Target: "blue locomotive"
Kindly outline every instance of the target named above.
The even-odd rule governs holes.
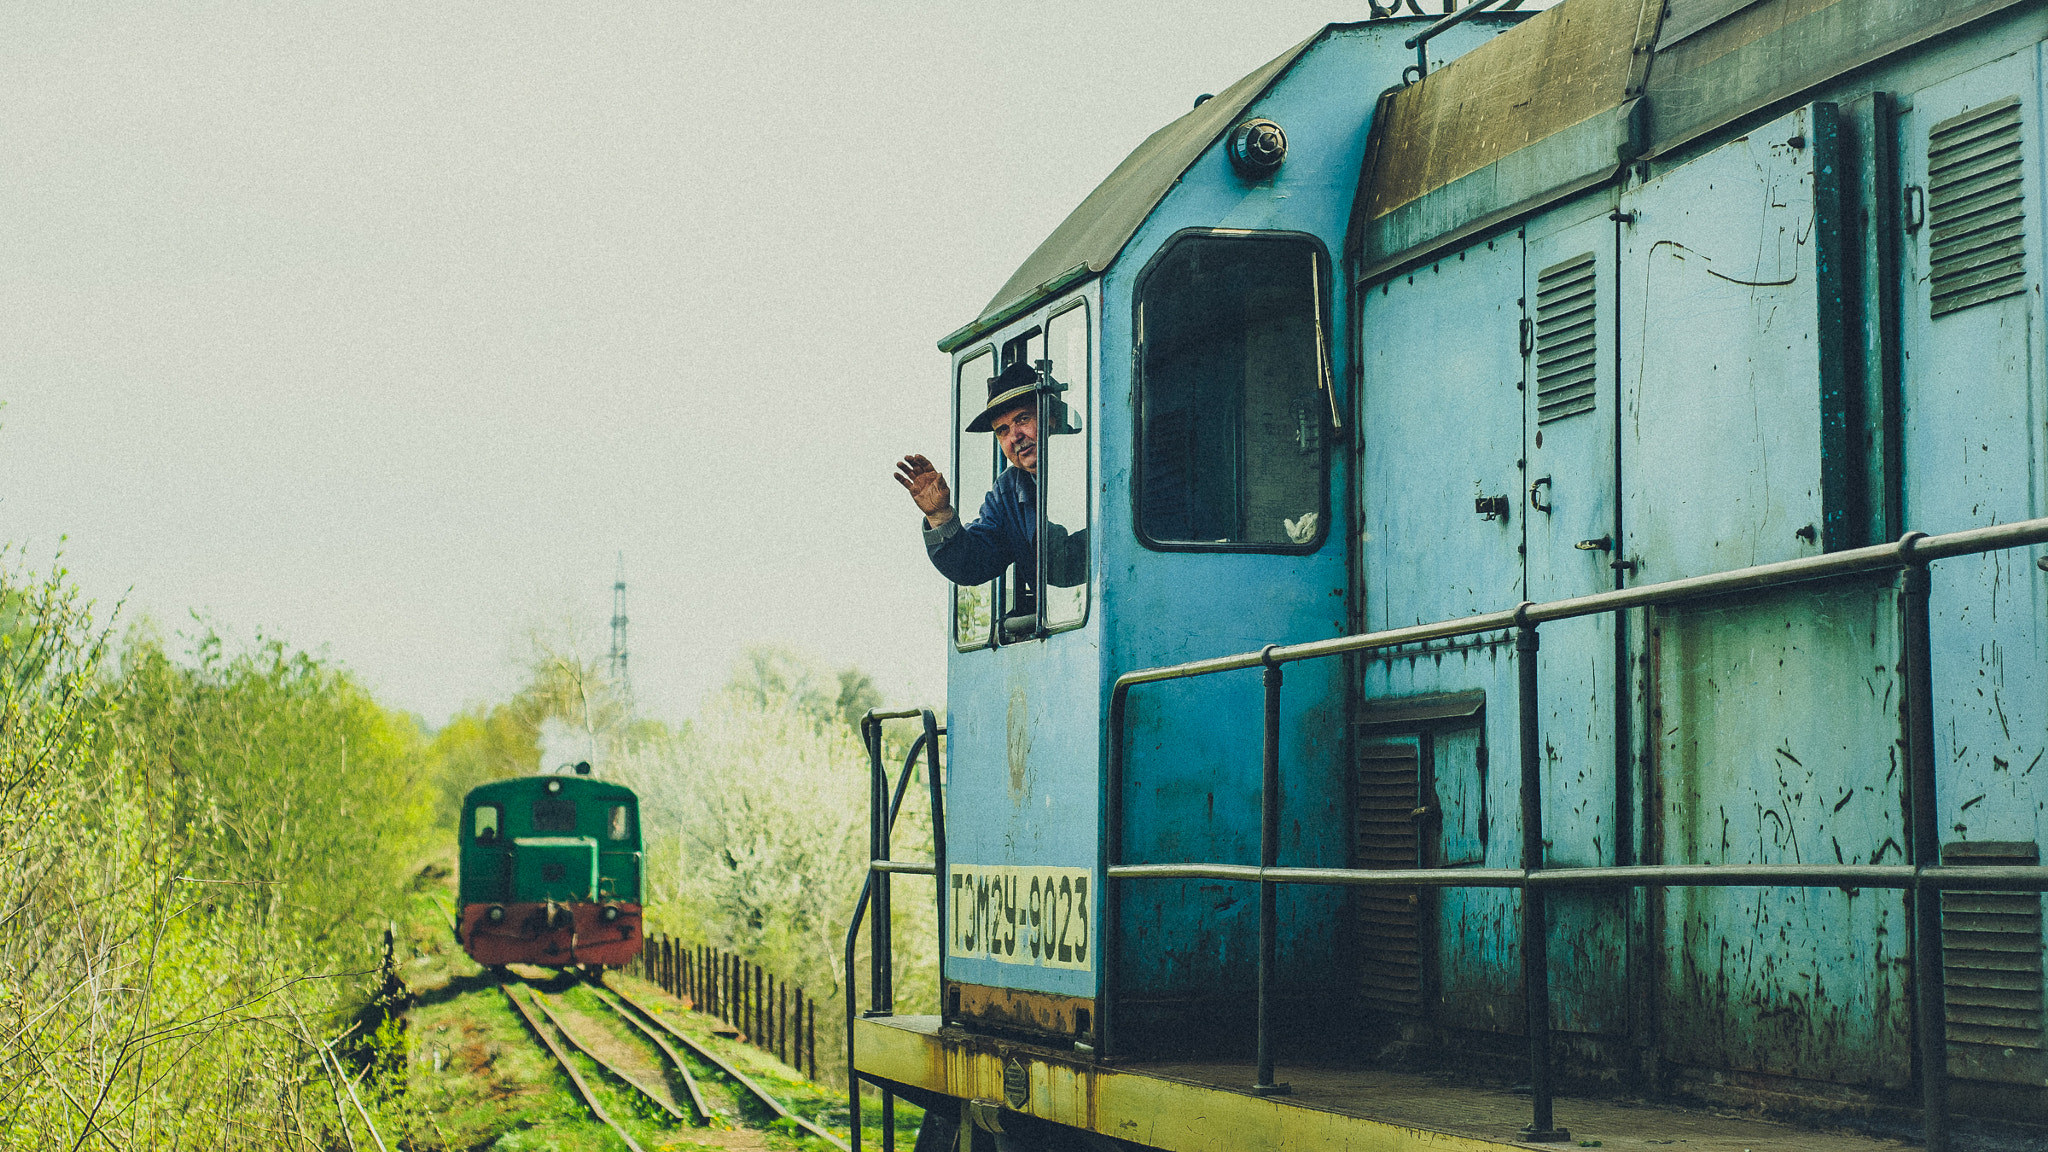
[[[493,968],[519,963],[562,969],[604,969],[625,966],[641,949],[643,858],[637,797],[630,788],[591,778],[585,762],[572,774],[535,776],[492,782],[471,790],[464,799],[460,824],[458,942],[475,962]]]
[[[967,507],[998,482],[1005,456],[977,432],[990,380],[1022,363],[1037,379],[1036,568],[1081,540],[1080,582],[1034,588],[1028,571],[953,590],[938,879],[942,1015],[890,1016],[885,954],[851,1044],[858,1075],[1001,1147],[1449,1148],[1660,1135],[1673,1100],[1783,1109],[1949,1138],[1949,1114],[2048,1122],[2040,861],[2048,785],[2048,314],[2042,310],[2044,8],[2003,0],[1568,0],[1536,14],[1468,9],[1329,26],[1149,137],[1043,242],[979,315],[951,334],[952,485]]]

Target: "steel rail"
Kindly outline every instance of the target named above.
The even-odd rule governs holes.
[[[509,986],[501,982],[497,985],[528,1027],[547,1049],[570,1080],[576,1092],[593,1115],[623,1141],[631,1152],[645,1152],[626,1130],[613,1120],[598,1101],[593,1091],[569,1058],[528,1006],[522,1003]]]
[[[712,1124],[715,1114],[703,1096],[695,1077],[690,1071],[681,1055],[674,1050],[663,1036],[613,1000],[610,990],[601,985],[592,985],[594,995],[621,1019],[640,1032],[660,1050],[684,1085],[692,1107],[700,1118],[700,1126]]]
[[[701,1059],[738,1084],[773,1113],[843,1150],[849,1146],[835,1134],[797,1113],[729,1062],[667,1020],[649,1010],[629,994],[619,989],[612,989],[613,994],[648,1021],[659,1027]]]
[[[601,1069],[626,1085],[682,1125],[692,1126],[692,1121],[660,1094],[596,1052],[560,1019],[550,1007],[542,993],[529,987],[535,1005],[556,1029],[569,1047],[594,1062]]]

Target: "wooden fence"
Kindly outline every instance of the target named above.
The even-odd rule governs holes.
[[[625,971],[656,984],[672,995],[689,1000],[695,1010],[724,1020],[741,1039],[760,1048],[816,1081],[818,1074],[816,1054],[817,1002],[802,989],[740,956],[707,946],[687,947],[669,937],[647,936],[642,951]]]

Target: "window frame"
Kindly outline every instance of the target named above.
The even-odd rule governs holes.
[[[472,806],[469,822],[470,827],[468,839],[474,844],[498,845],[506,838],[505,823],[505,807],[498,803],[480,803]],[[487,840],[482,837],[479,818],[486,809],[496,814],[492,826],[493,835]]]
[[[1097,385],[1097,375],[1094,370],[1096,334],[1087,296],[1083,293],[1048,307],[1038,325],[1044,334],[1048,357],[1052,355],[1051,322],[1077,310],[1082,312],[1081,322],[1086,339],[1086,347],[1083,356],[1088,368],[1088,404],[1082,411],[1083,427],[1080,432],[1083,460],[1082,490],[1087,506],[1088,532],[1092,529],[1095,519],[1093,507],[1095,464],[1092,448],[1095,415],[1093,402]],[[1091,530],[1086,577],[1081,586],[1083,590],[1081,609],[1077,619],[1046,628],[1043,623],[1046,586],[1041,578],[1038,607],[1042,629],[1047,636],[1083,628],[1092,616],[1094,574],[1097,555],[1096,536]],[[1045,504],[1045,492],[1040,490],[1040,503]]]
[[[532,799],[528,814],[532,830],[535,834],[558,834],[579,835],[583,814],[580,806],[574,798],[555,794],[542,794]],[[560,805],[567,808],[568,820],[566,826],[557,826],[558,822],[552,819],[542,824],[541,805]]]
[[[1082,412],[1083,485],[1091,529],[1098,518],[1095,499],[1094,422],[1101,380],[1097,367],[1099,343],[1099,308],[1091,308],[1091,294],[1085,285],[1077,291],[1013,320],[1003,331],[1016,334],[1036,332],[1046,341],[1047,356],[1051,355],[1050,324],[1055,319],[1080,309],[1085,333],[1089,402]],[[989,635],[983,640],[964,644],[960,641],[958,596],[961,585],[949,583],[949,630],[957,653],[1013,646],[1084,628],[1092,618],[1100,534],[1092,534],[1080,614],[1076,620],[1045,628],[1041,619],[1041,634],[1008,641],[1002,639],[1003,606],[1012,589],[1009,570],[986,585],[991,591]],[[995,335],[955,351],[951,363],[952,453],[950,478],[958,481],[965,419],[961,403],[960,373],[964,365],[986,352],[1000,372],[1004,345],[1017,336],[998,339]],[[991,441],[991,477],[998,477],[1009,466]],[[964,503],[978,496],[954,491],[956,514],[965,520]]]
[[[961,373],[966,364],[986,353],[1000,373],[1000,350],[993,341],[984,341],[955,353],[951,365],[951,435],[950,480],[961,480],[961,445],[964,432],[961,402]],[[987,589],[990,597],[988,634],[979,641],[963,643],[960,634],[959,594],[962,586],[949,580],[949,626],[955,651],[966,652],[998,647],[1001,628],[1002,607],[1007,583],[1005,576],[999,576],[986,584],[973,586]],[[967,521],[962,505],[972,498],[959,491],[954,491],[955,513],[964,528]],[[990,471],[991,480],[999,474],[991,462]]]
[[[1193,226],[1176,231],[1161,244],[1134,279],[1131,306],[1133,345],[1131,376],[1132,424],[1130,506],[1133,535],[1145,549],[1160,552],[1309,555],[1319,552],[1329,540],[1332,516],[1332,443],[1342,432],[1326,423],[1320,440],[1318,525],[1315,536],[1305,544],[1158,540],[1147,534],[1143,513],[1146,457],[1145,448],[1146,352],[1143,312],[1152,278],[1168,255],[1190,240],[1218,238],[1249,243],[1306,242],[1313,250],[1320,279],[1317,321],[1324,336],[1320,368],[1327,400],[1336,388],[1332,318],[1334,305],[1329,250],[1318,235],[1300,230],[1255,230]]]

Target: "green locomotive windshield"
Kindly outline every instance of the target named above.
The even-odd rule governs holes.
[[[532,806],[532,830],[537,833],[554,832],[575,832],[577,823],[576,806],[573,800],[546,797],[534,800]]]
[[[501,824],[501,809],[495,805],[480,805],[474,810],[473,835],[479,841],[488,842],[496,840],[500,834]]]

